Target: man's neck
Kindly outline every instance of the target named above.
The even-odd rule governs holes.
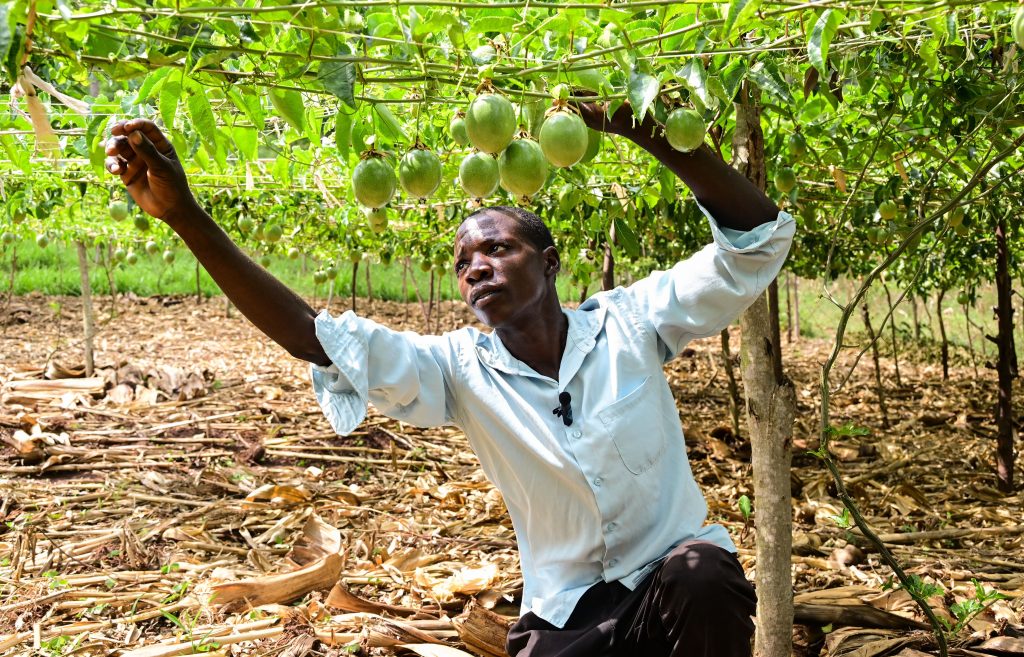
[[[557,380],[561,361],[567,340],[568,320],[555,297],[551,303],[544,304],[544,311],[524,317],[524,321],[516,325],[499,328],[495,332],[511,355],[529,366],[540,374]]]

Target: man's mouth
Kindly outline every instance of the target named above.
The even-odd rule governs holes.
[[[471,303],[474,306],[478,305],[480,302],[500,292],[502,290],[497,287],[480,288],[472,294]]]

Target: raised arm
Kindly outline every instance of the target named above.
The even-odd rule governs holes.
[[[743,231],[749,230],[763,223],[777,219],[779,209],[767,196],[740,173],[721,159],[706,144],[688,154],[671,148],[661,128],[649,113],[641,124],[634,121],[632,109],[626,102],[610,118],[598,103],[578,103],[581,115],[590,128],[626,137],[650,153],[677,175],[693,192],[698,201],[713,215],[720,226]]]
[[[305,301],[246,255],[197,203],[189,188],[184,170],[172,145],[153,122],[145,119],[134,119],[114,124],[106,148],[106,168],[111,174],[119,175],[133,199],[148,214],[167,223],[181,238],[236,307],[259,329],[295,357],[320,365],[329,365],[330,361],[315,333],[314,324],[316,313]]]

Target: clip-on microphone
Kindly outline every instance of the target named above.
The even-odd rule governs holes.
[[[561,416],[565,426],[571,426],[573,422],[572,410],[570,405],[571,397],[568,392],[563,391],[559,395],[559,402],[560,406],[552,410],[554,415]]]

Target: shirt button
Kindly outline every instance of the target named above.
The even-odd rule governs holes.
[[[598,477],[593,480],[593,482],[596,487],[600,487],[602,485],[603,481],[602,477]]]
[[[618,560],[614,558],[608,561],[608,567],[612,568],[616,566],[618,564]]]
[[[617,527],[617,523],[615,522],[609,522],[607,526],[607,531],[612,532],[610,531],[614,531]]]
[[[580,438],[582,436],[582,432],[578,430],[575,430],[572,435],[576,438]]]

